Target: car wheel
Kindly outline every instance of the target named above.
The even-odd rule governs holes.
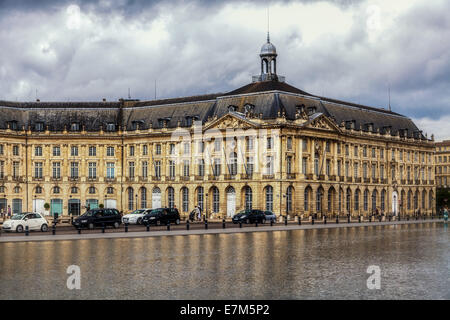
[[[48,225],[47,224],[43,224],[41,227],[41,232],[47,232],[48,230]]]
[[[115,229],[119,228],[120,225],[119,222],[115,221],[117,222],[114,222],[113,226]]]
[[[16,228],[16,232],[18,233],[22,233],[24,229],[22,225],[18,225]]]
[[[88,228],[92,230],[93,228],[94,230],[94,224],[93,223],[89,223]]]

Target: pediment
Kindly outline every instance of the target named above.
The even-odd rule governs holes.
[[[217,128],[218,129],[246,129],[257,128],[259,125],[256,123],[247,119],[243,116],[233,113],[229,113],[217,119],[206,125],[205,129]]]
[[[322,130],[326,131],[339,132],[340,130],[338,126],[330,119],[321,113],[320,115],[316,116],[317,117],[312,117],[307,121],[303,124],[303,126],[309,128]]]

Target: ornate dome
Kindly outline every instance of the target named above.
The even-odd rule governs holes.
[[[267,37],[267,42],[262,46],[260,55],[277,55],[276,48],[270,41],[269,33]]]

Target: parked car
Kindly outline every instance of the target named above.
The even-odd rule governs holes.
[[[95,209],[91,209],[82,215],[75,219],[72,224],[76,228],[87,228],[92,229],[95,227],[99,227],[104,225],[107,226],[112,226],[117,229],[121,223],[121,216],[118,210],[114,209],[97,208]]]
[[[142,224],[142,218],[143,218],[145,214],[149,213],[152,209],[145,208],[147,209],[138,209],[134,211],[129,214],[123,216],[122,219],[122,223],[134,224],[138,224],[138,225]]]
[[[166,225],[169,223],[175,223],[176,225],[180,224],[180,215],[177,208],[159,208],[157,209],[152,210],[143,217],[142,223],[145,224]]]
[[[254,209],[250,210],[243,210],[233,216],[232,220],[234,224],[236,224],[240,222],[246,223],[248,224],[257,222],[260,223],[265,223],[266,221],[266,217],[263,211]]]
[[[266,221],[271,221],[276,222],[276,217],[275,213],[274,213],[271,211],[264,211],[265,217],[266,217]]]
[[[15,231],[19,233],[25,230],[26,226],[28,226],[29,230],[40,230],[43,232],[48,232],[48,223],[46,219],[39,213],[22,213],[20,214],[16,214],[11,217],[11,219],[4,222],[2,228],[5,231]]]

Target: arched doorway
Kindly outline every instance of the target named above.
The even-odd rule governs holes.
[[[392,211],[394,216],[397,216],[399,212],[398,207],[398,195],[397,191],[393,191],[392,196]]]
[[[227,203],[227,217],[231,217],[234,216],[236,208],[236,193],[235,189],[231,186],[229,186],[226,191]]]
[[[152,191],[152,209],[162,208],[161,207],[161,191],[158,187],[154,187]]]

